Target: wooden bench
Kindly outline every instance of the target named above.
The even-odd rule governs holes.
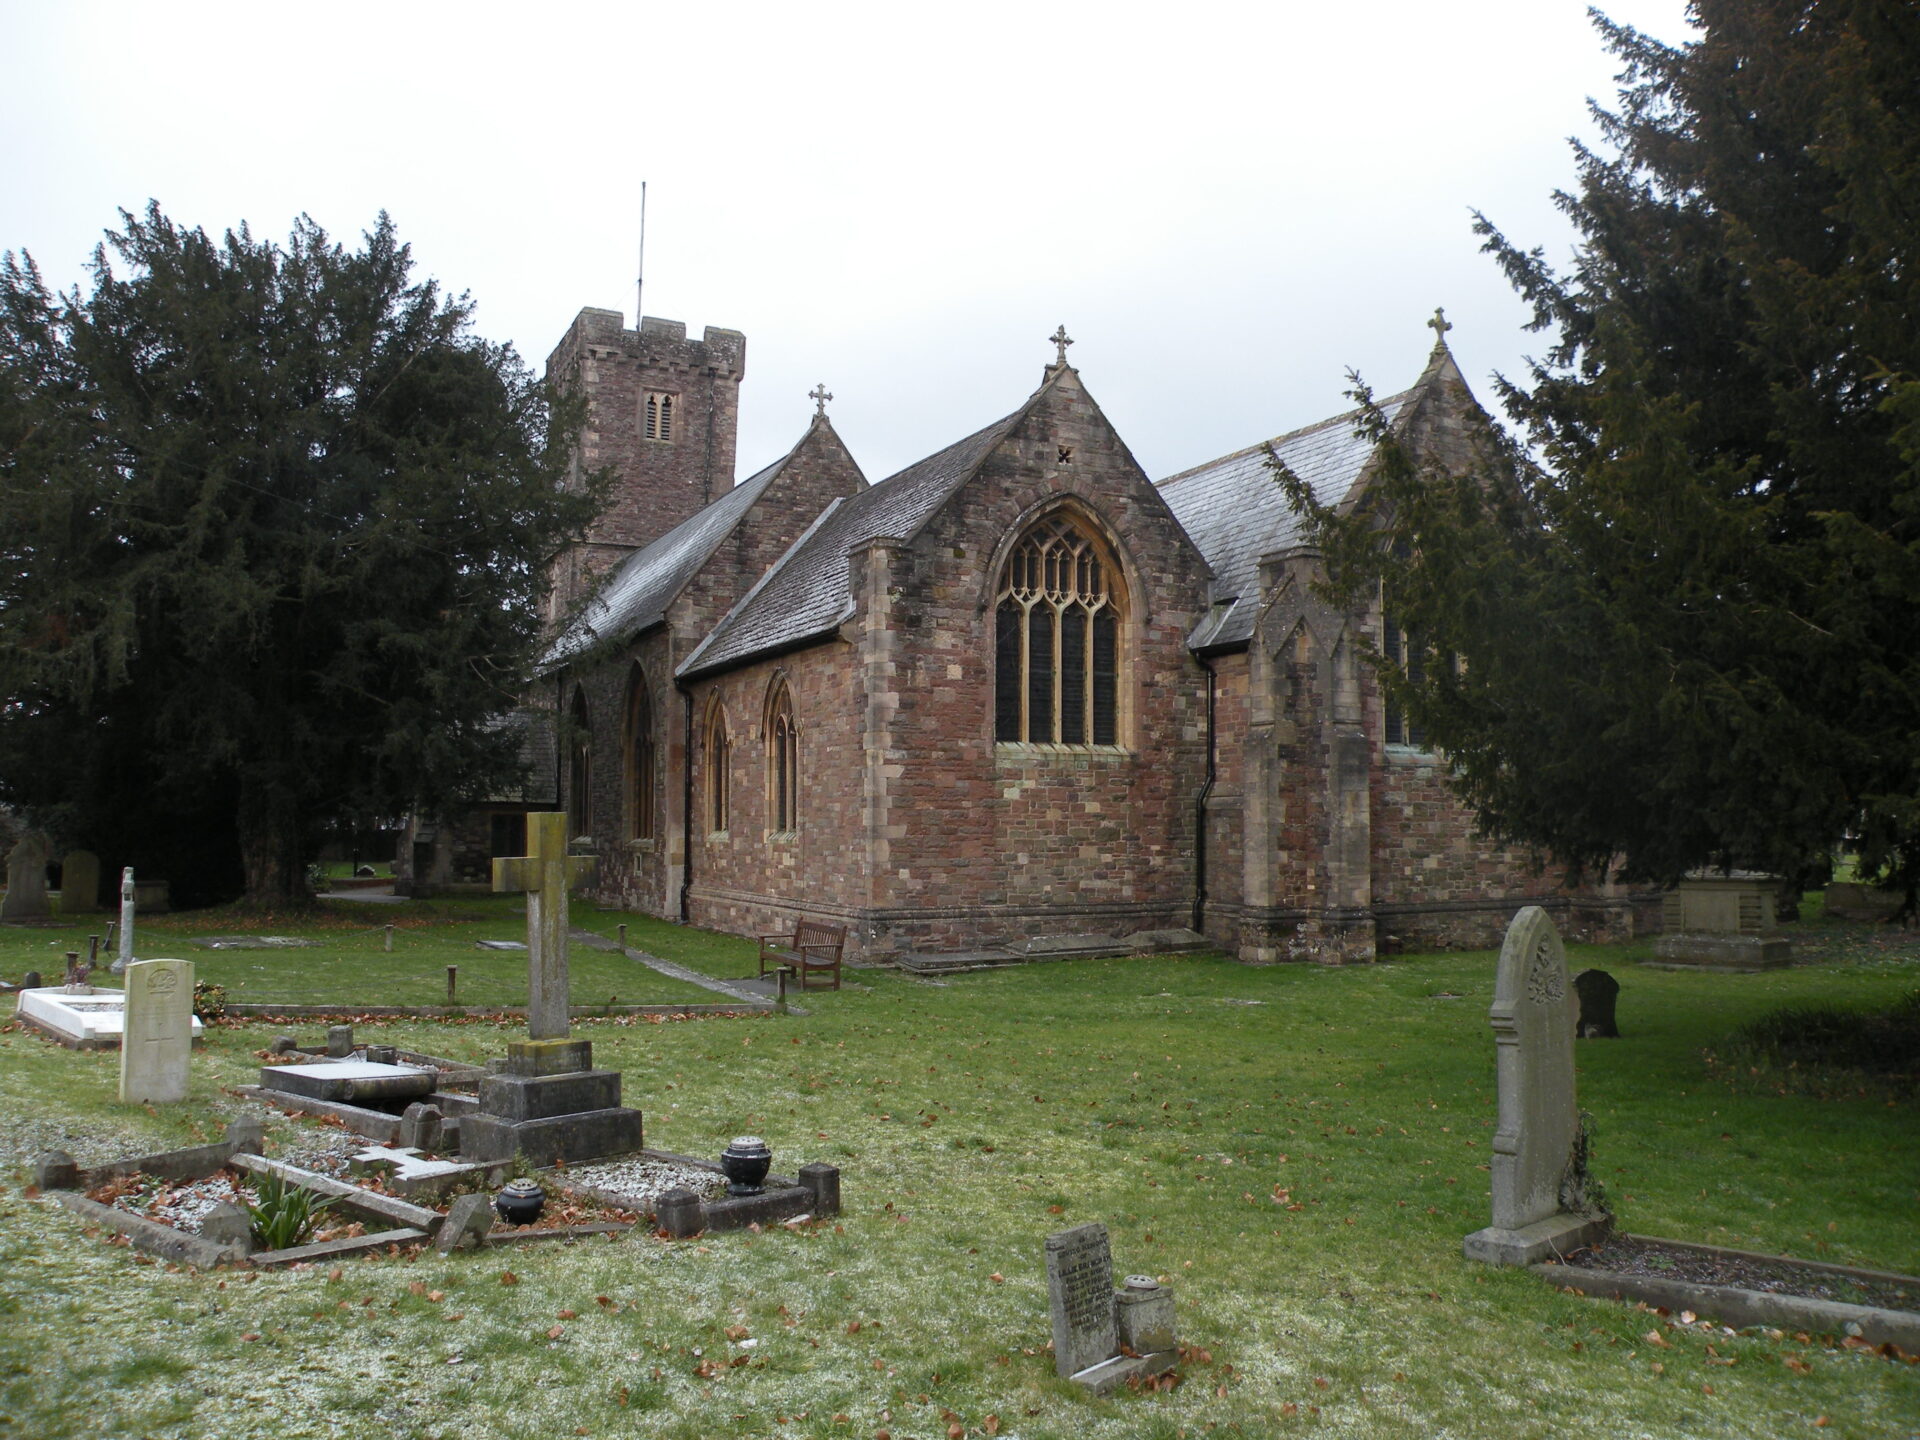
[[[763,977],[772,969],[787,968],[797,975],[803,990],[807,988],[807,977],[811,972],[831,971],[834,989],[841,989],[841,963],[847,932],[844,926],[802,919],[791,934],[760,935],[759,973]]]

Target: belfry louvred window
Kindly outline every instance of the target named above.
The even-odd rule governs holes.
[[[1013,547],[1001,579],[996,603],[996,739],[1000,742],[1075,745],[1117,745],[1119,628],[1123,617],[1115,570],[1094,538],[1061,516],[1040,521]]]
[[[671,441],[673,437],[675,398],[670,392],[648,391],[644,398],[644,433],[646,440]]]

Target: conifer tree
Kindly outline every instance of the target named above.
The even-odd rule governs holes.
[[[356,251],[335,243],[303,216],[285,246],[255,240],[245,226],[220,240],[174,225],[154,203],[110,234],[93,258],[89,294],[50,292],[28,256],[0,262],[0,794],[122,862],[157,866],[191,896],[209,899],[229,876],[260,904],[296,899],[320,827],[343,816],[396,814],[474,794],[511,774],[514,740],[495,719],[515,703],[531,670],[545,560],[589,518],[596,488],[570,479],[571,454],[546,442],[552,399],[512,351],[472,334],[470,301],[413,278],[411,255],[384,213]],[[573,435],[578,417],[563,415],[551,433]]]
[[[1565,274],[1479,218],[1486,246],[1527,301],[1552,347],[1500,395],[1526,446],[1469,478],[1424,473],[1388,439],[1374,501],[1359,514],[1314,513],[1333,588],[1349,596],[1380,582],[1395,613],[1433,649],[1461,660],[1386,682],[1452,764],[1456,783],[1492,833],[1593,868],[1625,855],[1627,876],[1668,880],[1699,864],[1804,871],[1850,836],[1867,866],[1910,890],[1920,873],[1920,92],[1920,8],[1848,0],[1694,0],[1695,38],[1673,47],[1595,16],[1606,44],[1623,63],[1618,109],[1597,111],[1605,152],[1577,147],[1578,187],[1557,197],[1580,239]]]

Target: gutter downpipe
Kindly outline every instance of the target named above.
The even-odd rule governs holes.
[[[1208,803],[1217,780],[1217,743],[1216,710],[1217,673],[1211,660],[1202,656],[1195,656],[1208,674],[1206,717],[1207,751],[1205,780],[1195,800],[1195,893],[1190,927],[1197,933],[1204,934],[1203,925],[1208,896],[1208,858],[1207,839]]]
[[[694,699],[692,691],[683,679],[675,677],[675,685],[684,698],[683,755],[682,768],[683,780],[682,841],[683,858],[681,883],[678,898],[678,924],[690,924],[690,892],[693,874],[693,791],[692,772]]]

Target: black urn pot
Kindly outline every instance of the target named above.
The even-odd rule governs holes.
[[[772,1161],[771,1151],[762,1138],[754,1136],[741,1136],[734,1139],[720,1156],[721,1169],[729,1181],[729,1193],[738,1196],[761,1193]]]
[[[507,1183],[495,1197],[494,1206],[502,1220],[511,1225],[526,1225],[538,1219],[544,1207],[544,1193],[537,1182],[526,1179],[517,1179]]]

